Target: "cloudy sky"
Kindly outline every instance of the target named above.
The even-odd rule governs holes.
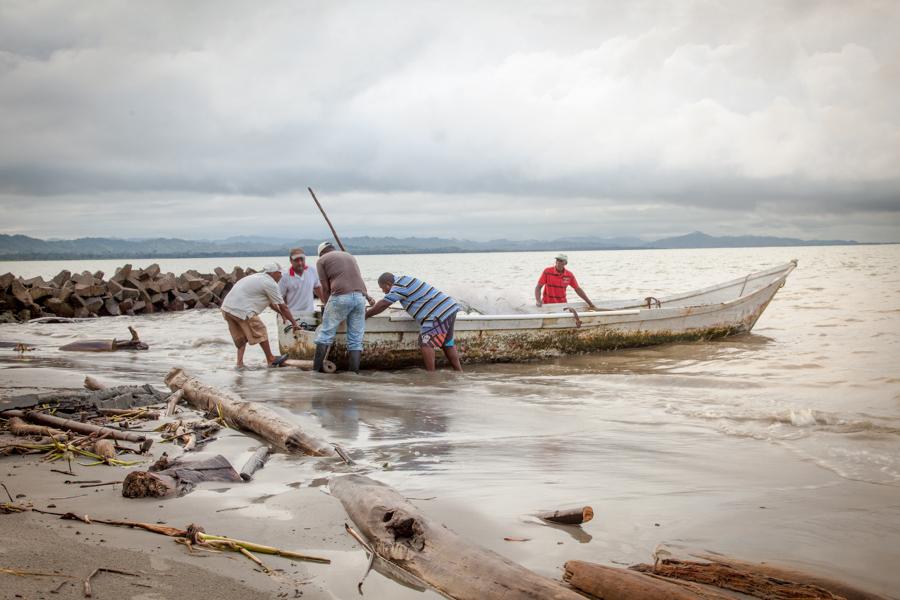
[[[326,231],[305,188],[313,186],[342,235],[433,235],[474,239],[555,237],[576,235],[661,237],[699,229],[716,235],[755,234],[900,242],[900,2],[890,0],[679,2],[526,1],[380,2],[139,2],[0,0],[0,232],[66,238],[85,236],[220,238],[236,235],[317,236]]]

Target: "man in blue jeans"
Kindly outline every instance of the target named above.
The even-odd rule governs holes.
[[[358,373],[360,364],[365,324],[366,299],[372,305],[375,301],[369,296],[356,260],[353,256],[346,252],[336,250],[330,242],[322,242],[317,249],[319,257],[316,267],[320,282],[324,307],[321,325],[315,339],[316,347],[313,370],[320,372],[329,349],[334,340],[337,329],[342,321],[347,321],[347,331],[346,338],[350,370]]]

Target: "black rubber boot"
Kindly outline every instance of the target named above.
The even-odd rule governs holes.
[[[316,349],[314,357],[313,366],[313,372],[322,372],[324,362],[330,347],[330,345],[324,344],[316,344]]]
[[[357,350],[355,351],[349,351],[349,370],[359,374],[360,366],[361,355],[361,351]]]

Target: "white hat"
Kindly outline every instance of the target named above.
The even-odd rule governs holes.
[[[263,272],[266,273],[280,272],[282,270],[280,265],[277,263],[270,263],[263,268]]]
[[[561,253],[556,255],[555,260],[559,260],[567,263],[568,262],[568,258],[566,254]]]
[[[330,247],[330,248],[334,248],[333,244],[329,241],[325,241],[321,243],[320,243],[318,247],[317,253],[320,257],[321,255],[323,250]]]

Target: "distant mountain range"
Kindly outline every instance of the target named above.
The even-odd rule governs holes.
[[[174,238],[134,239],[99,238],[80,238],[72,240],[43,240],[22,235],[0,234],[0,260],[112,259],[117,258],[176,258],[238,256],[285,256],[291,247],[303,246],[309,254],[314,254],[320,239],[285,240],[253,236],[233,237],[221,240],[186,240]],[[690,234],[648,242],[632,237],[575,237],[550,240],[525,240],[519,241],[500,239],[485,242],[440,238],[351,237],[343,240],[350,251],[356,254],[391,254],[476,252],[641,249],[711,248],[792,246],[855,245],[860,242],[845,240],[807,240],[762,236],[715,237],[697,231]]]

